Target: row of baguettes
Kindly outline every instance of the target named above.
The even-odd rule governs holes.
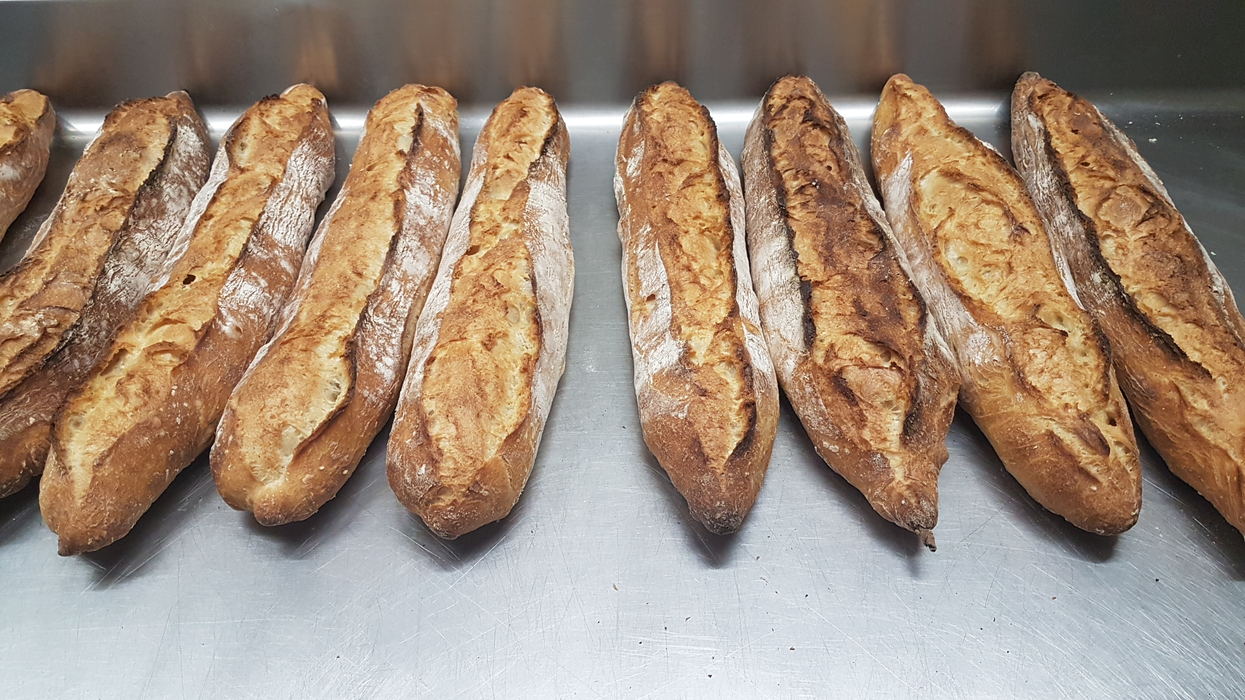
[[[412,85],[393,91],[372,108],[344,187],[307,248],[316,210],[334,177],[334,139],[324,97],[311,86],[299,85],[253,105],[227,130],[213,164],[205,127],[186,93],[124,103],[113,110],[71,174],[66,190],[21,263],[0,279],[0,485],[7,496],[41,471],[40,506],[65,555],[98,549],[124,536],[175,476],[215,439],[210,465],[223,498],[268,525],[307,518],[338,492],[396,406],[387,467],[395,494],[439,535],[453,537],[508,514],[526,482],[564,363],[573,271],[564,197],[569,138],[552,98],[538,89],[522,88],[497,107],[478,139],[465,192],[455,211],[460,173],[456,101],[442,89]],[[37,111],[23,101],[20,116],[42,128]]]
[[[1174,471],[1206,496],[1234,526],[1245,531],[1245,324],[1225,283],[1132,143],[1089,103],[1032,74],[1023,76],[1013,97],[1013,148],[1023,175],[949,117],[931,93],[901,74],[888,81],[873,121],[872,156],[886,211],[874,196],[846,125],[810,79],[783,77],[766,93],[747,132],[743,154],[744,188],[706,110],[673,82],[655,86],[637,96],[620,136],[615,184],[637,393],[645,441],[687,500],[691,514],[716,533],[737,529],[757,496],[775,436],[775,374],[823,459],[863,493],[880,515],[918,534],[931,549],[938,512],[937,480],[957,395],[994,446],[1006,467],[1039,503],[1089,532],[1117,535],[1135,524],[1142,504],[1139,455],[1126,395],[1144,432]],[[768,351],[757,339],[757,307]]]
[[[637,396],[645,439],[698,520],[717,533],[738,529],[760,490],[773,446],[780,382],[823,459],[864,493],[877,512],[933,545],[946,436],[958,395],[1017,480],[1043,505],[1092,533],[1118,534],[1135,524],[1142,501],[1138,452],[1125,395],[1160,454],[1239,528],[1245,526],[1242,474],[1244,325],[1230,291],[1131,142],[1087,102],[1027,73],[1013,95],[1013,148],[1025,179],[990,148],[953,123],[931,94],[902,75],[887,83],[875,116],[872,155],[887,212],[875,198],[845,123],[809,79],[784,77],[767,92],[745,137],[743,185],[707,111],[679,86],[667,82],[640,93],[623,123],[615,184]],[[304,258],[313,213],[332,179],[332,139],[322,95],[298,85],[244,113],[226,136],[209,178],[206,132],[185,93],[123,104],[109,116],[28,254],[0,283],[0,483],[11,492],[45,466],[40,504],[65,553],[95,549],[124,535],[175,475],[213,440],[212,472],[225,501],[270,525],[306,518],[337,493],[396,404],[388,461],[393,490],[438,535],[454,537],[509,513],[526,481],[564,363],[573,271],[565,209],[566,130],[548,94],[522,89],[494,110],[477,143],[466,191],[451,221],[459,174],[456,105],[442,90],[411,85],[387,96],[371,111],[349,177]],[[7,119],[25,124],[5,132],[31,173],[9,200],[27,200],[46,161],[51,106],[19,93]]]

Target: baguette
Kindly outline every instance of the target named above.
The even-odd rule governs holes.
[[[45,174],[56,124],[56,115],[48,98],[37,91],[22,89],[0,97],[0,239],[4,235],[11,224],[26,207]]]
[[[1116,371],[1139,426],[1174,473],[1203,494],[1233,526],[1245,533],[1245,323],[1227,284],[1174,205],[1162,183],[1139,154],[1134,144],[1089,102],[1030,72],[1019,80],[1012,99],[1012,141],[1017,163],[1032,193],[1058,258],[1069,268],[1083,303],[1099,322],[1111,344]]]
[[[1057,266],[1040,219],[1018,174],[995,152],[950,120],[934,96],[902,74],[886,83],[875,117],[872,145],[874,164],[893,231],[962,375],[961,401],[996,449],[1005,467],[1038,502],[1080,528],[1099,534],[1119,534],[1135,524],[1142,500],[1139,458],[1129,414],[1112,368],[1109,349],[1101,330],[1077,300],[1063,271]]]
[[[438,536],[451,539],[506,516],[516,503],[531,472],[542,433],[565,362],[574,272],[566,205],[566,169],[570,146],[568,132],[552,98],[540,89],[522,87],[495,108],[476,142],[464,195],[454,215],[441,263],[416,327],[413,351],[388,442],[388,479],[399,500]]]
[[[903,267],[884,214],[867,179],[845,122],[810,79],[790,76],[777,81],[765,95],[747,131],[743,156],[750,263],[769,349],[782,387],[822,458],[864,494],[878,514],[915,533],[932,550],[938,514],[938,474],[948,455],[944,442],[954,414],[959,377],[921,297]]]
[[[437,267],[458,190],[460,171],[456,101],[441,89],[408,84],[380,100],[370,112],[347,179],[314,238],[276,335],[259,353],[229,399],[211,453],[211,467],[221,496],[234,508],[251,511],[260,524],[275,525],[308,518],[337,493],[355,469],[375,435],[391,416],[408,362],[415,324]]]
[[[40,504],[44,520],[58,536],[61,555],[96,550],[124,536],[164,489],[210,442],[227,398],[260,345],[269,337],[276,316],[293,283],[312,225],[315,210],[333,178],[334,140],[323,95],[308,85],[296,85],[249,108],[233,125],[222,140],[209,179],[196,196],[170,256],[173,261],[79,389],[71,392],[54,419],[51,447],[41,484]]]
[[[206,179],[212,155],[205,126],[186,92],[175,92],[167,96],[122,103],[106,117],[103,127],[77,164],[55,209],[39,231],[36,243],[16,267],[0,279],[0,497],[16,492],[42,471],[48,450],[52,417],[66,395],[83,381],[160,273],[193,198]]]
[[[770,458],[777,427],[778,407],[777,383],[764,340],[746,255],[744,204],[735,163],[718,141],[716,128],[707,110],[681,87],[669,81],[639,93],[625,119],[616,159],[615,190],[620,217],[618,230],[623,250],[623,280],[633,352],[635,388],[645,442],[688,503],[690,514],[713,533],[736,532],[756,499]]]

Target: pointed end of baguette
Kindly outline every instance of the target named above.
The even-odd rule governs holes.
[[[922,528],[915,531],[921,544],[928,548],[932,552],[936,551],[937,548],[934,536],[931,530]]]

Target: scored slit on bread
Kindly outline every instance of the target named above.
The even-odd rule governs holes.
[[[1054,250],[1067,266],[1082,299],[1110,338],[1115,366],[1139,425],[1174,473],[1195,487],[1238,529],[1245,529],[1245,324],[1229,287],[1174,205],[1160,180],[1139,154],[1134,144],[1088,101],[1031,72],[1018,81],[1012,100],[1013,152],[1045,222]]]
[[[932,550],[938,514],[937,478],[947,454],[944,442],[954,411],[959,380],[919,293],[908,277],[845,123],[809,78],[790,76],[777,81],[766,94],[747,133],[743,158],[748,210],[748,235],[752,269],[769,346],[782,386],[819,452],[829,465],[865,494],[872,506],[886,518],[918,534]]]
[[[1066,272],[1054,258],[1041,221],[1019,176],[999,155],[949,119],[940,104],[923,88],[901,74],[888,81],[875,117],[873,156],[891,224],[913,269],[914,279],[930,306],[962,375],[961,400],[998,452],[1005,466],[1039,503],[1083,529],[1100,534],[1120,533],[1135,524],[1141,503],[1141,483],[1137,449],[1129,415],[1110,362],[1110,350],[1099,327],[1077,301]]]
[[[17,266],[0,278],[0,495],[14,492],[42,470],[47,451],[52,417],[67,393],[82,381],[110,343],[120,324],[127,320],[165,266],[166,258],[194,196],[206,178],[210,162],[210,146],[205,126],[184,91],[167,96],[126,102],[111,110],[98,134],[74,168],[61,199],[39,231],[35,244]]]
[[[347,179],[311,245],[295,288],[272,341],[261,349],[227,404],[212,452],[213,473],[222,496],[233,507],[252,511],[260,524],[275,525],[306,518],[334,496],[354,470],[373,438],[391,414],[408,360],[415,324],[435,273],[453,209],[460,174],[456,101],[442,89],[409,84],[390,93],[371,109]]]
[[[777,419],[777,385],[763,338],[745,250],[743,199],[733,159],[721,148],[711,116],[683,87],[665,82],[639,94],[624,123],[618,151],[615,188],[620,214],[619,232],[624,252],[623,272],[633,349],[636,394],[646,443],[687,501],[691,515],[715,533],[736,531],[757,497],[771,454]]]
[[[55,420],[51,449],[41,486],[40,503],[45,521],[59,536],[62,555],[97,549],[123,536],[169,484],[209,443],[229,394],[259,346],[268,338],[275,318],[293,282],[312,226],[314,212],[333,177],[333,136],[323,96],[311,86],[297,85],[248,109],[225,135],[208,181],[196,196],[171,256],[175,261],[122,330],[84,384],[67,398]]]
[[[439,536],[453,538],[506,516],[515,505],[529,477],[558,380],[564,367],[573,271],[565,202],[565,169],[570,147],[566,127],[551,97],[537,88],[521,88],[496,107],[478,138],[466,191],[455,216],[440,269],[416,329],[415,345],[390,440],[389,479],[397,497]]]

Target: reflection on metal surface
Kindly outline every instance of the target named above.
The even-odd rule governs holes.
[[[516,86],[537,86],[556,96],[565,88],[568,64],[563,37],[562,0],[494,0],[495,5],[491,14],[499,19],[497,26],[501,33],[499,44],[505,47],[506,84]]]
[[[838,48],[834,55],[845,67],[842,88],[853,92],[879,90],[888,78],[902,69],[901,35],[904,27],[898,0],[834,0],[835,11],[834,34]]]
[[[902,69],[901,38],[905,19],[897,6],[902,0],[769,0],[764,2],[746,3],[742,19],[741,33],[748,51],[744,65],[748,74],[745,87],[750,93],[761,94],[777,78],[787,74],[829,74],[830,79],[821,86],[827,90],[854,92],[879,89],[888,77]]]
[[[123,78],[117,71],[118,53],[112,32],[114,18],[110,7],[104,4],[72,5],[59,3],[51,8],[45,41],[46,58],[38,63],[27,85],[52,97],[57,106],[79,107],[104,105],[110,92],[110,84]]]
[[[359,72],[360,66],[354,44],[357,36],[352,16],[346,11],[332,6],[293,5],[282,11],[280,25],[286,47],[284,53],[291,61],[288,83],[306,82],[315,86],[331,101],[342,100],[357,100],[361,93],[363,86]]]
[[[655,83],[670,80],[681,82],[686,81],[687,57],[690,42],[689,21],[689,0],[634,0],[629,3],[627,54],[627,86],[624,94],[630,96]]]
[[[197,3],[180,4],[176,9],[178,20],[174,26],[185,39],[185,46],[178,56],[178,79],[197,102],[228,101],[237,90],[237,86],[245,84],[250,60],[245,50],[254,40],[252,33],[256,30],[236,2],[221,2],[210,6]]]
[[[385,7],[399,18],[400,39],[406,64],[403,72],[406,80],[443,87],[462,102],[473,98],[476,82],[472,60],[484,42],[477,28],[483,25],[481,0],[411,0],[403,3],[393,3]]]
[[[975,86],[992,89],[1011,89],[1020,74],[1026,70],[1027,57],[1025,47],[1025,38],[1021,28],[1022,18],[1018,0],[972,0],[969,24],[971,40],[969,45],[968,64]]]
[[[0,3],[0,92],[27,86],[46,90],[57,105],[104,108],[124,99],[188,88],[201,103],[244,105],[300,80],[313,80],[335,103],[368,104],[403,83],[415,81],[445,86],[463,103],[495,103],[523,83],[550,89],[560,102],[627,102],[641,89],[659,80],[677,79],[702,100],[754,99],[782,73],[806,72],[829,94],[875,92],[888,76],[901,70],[935,90],[976,91],[1004,88],[1021,70],[1036,69],[1077,90],[1245,86],[1245,53],[1238,50],[1245,6],[1240,0],[1206,0],[1193,12],[1181,0],[1152,0],[1141,9],[1134,3],[1088,3],[1081,0],[75,0],[54,3],[29,1]]]

